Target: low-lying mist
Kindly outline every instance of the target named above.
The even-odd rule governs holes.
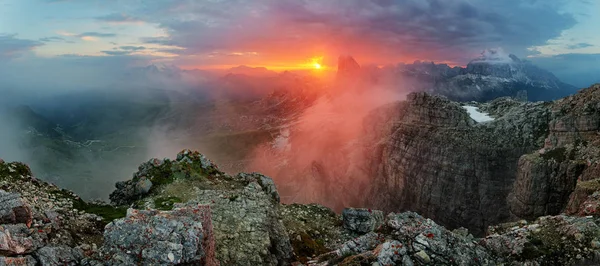
[[[339,210],[347,206],[360,206],[362,197],[369,188],[369,176],[364,175],[365,159],[369,156],[361,144],[370,132],[375,132],[366,118],[371,111],[385,104],[404,99],[405,94],[397,90],[393,91],[386,86],[370,86],[363,84],[357,88],[337,89],[338,94],[330,94],[319,99],[315,104],[304,111],[298,119],[285,126],[274,142],[264,144],[254,150],[251,164],[248,170],[261,172],[274,178],[285,203],[318,203]]]
[[[319,203],[337,209],[350,205],[359,206],[361,197],[369,187],[368,177],[363,172],[365,158],[369,156],[361,146],[367,132],[374,132],[365,118],[373,110],[382,105],[403,99],[405,94],[396,82],[374,83],[365,78],[343,77],[329,84],[316,77],[286,73],[265,77],[240,74],[213,77],[203,72],[179,71],[175,68],[136,68],[127,82],[113,81],[121,87],[108,90],[91,89],[72,92],[58,90],[34,101],[14,101],[14,105],[30,105],[33,114],[14,116],[0,115],[0,157],[7,161],[22,161],[30,165],[36,176],[76,192],[86,199],[106,199],[117,181],[129,179],[141,163],[152,158],[172,158],[183,149],[197,150],[206,155],[224,170],[232,174],[242,171],[260,172],[272,177],[278,186],[284,202]]]

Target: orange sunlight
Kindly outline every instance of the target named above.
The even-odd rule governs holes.
[[[262,64],[244,64],[244,66],[255,68],[263,67],[269,70],[275,71],[277,72],[289,70],[291,71],[296,70],[316,70],[320,71],[325,70],[333,70],[333,68],[330,68],[323,64],[323,56],[318,57],[314,57],[310,58],[303,62],[298,62],[282,63],[282,62]],[[241,65],[225,64],[222,65],[199,66],[189,65],[185,66],[185,65],[179,66],[183,69],[202,69],[225,70],[236,67]]]

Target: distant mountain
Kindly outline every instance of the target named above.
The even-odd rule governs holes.
[[[369,77],[377,82],[388,82],[409,91],[422,91],[445,96],[452,100],[461,101],[486,101],[505,96],[516,96],[521,91],[526,91],[529,101],[551,100],[575,93],[577,88],[561,81],[550,72],[540,68],[525,60],[520,59],[514,55],[505,53],[500,50],[486,50],[477,58],[473,60],[465,67],[451,67],[446,64],[436,64],[432,62],[426,62],[416,61],[412,64],[400,64],[395,67],[380,69],[369,69]]]
[[[274,71],[268,70],[267,68],[263,67],[251,67],[243,65],[231,68],[226,71],[228,74],[232,74],[245,75],[259,77],[274,77],[278,75],[278,73]]]

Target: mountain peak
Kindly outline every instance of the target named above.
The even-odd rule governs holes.
[[[338,72],[337,70],[338,75],[351,75],[357,73],[361,68],[360,66],[352,56],[347,55],[343,55],[338,58]]]
[[[496,48],[494,49],[487,49],[482,52],[479,57],[471,61],[470,63],[479,63],[500,64],[504,64],[521,63],[521,61],[518,57],[513,54],[506,53],[502,48]]]

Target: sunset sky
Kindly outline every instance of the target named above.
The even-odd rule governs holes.
[[[542,67],[552,71],[561,78],[578,86],[588,82],[600,81],[600,68],[600,15],[600,1],[596,0],[392,0],[208,0],[204,1],[184,0],[0,0],[0,63],[43,66],[54,65],[67,66],[75,61],[99,68],[162,62],[185,68],[226,68],[239,65],[260,66],[276,69],[311,67],[315,58],[322,58],[323,67],[334,66],[339,54],[352,54],[360,63],[381,65],[422,60],[464,65],[479,54],[483,49],[501,47],[506,51],[530,60]]]

